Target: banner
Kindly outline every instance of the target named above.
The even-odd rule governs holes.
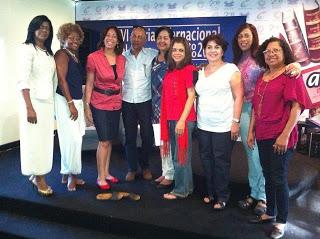
[[[202,42],[205,37],[212,34],[222,34],[227,42],[230,44],[225,54],[225,60],[232,63],[232,47],[231,45],[234,33],[238,27],[246,21],[246,16],[239,16],[237,17],[220,17],[198,18],[182,18],[160,19],[146,19],[124,20],[84,21],[79,21],[77,22],[87,33],[90,32],[91,36],[90,46],[87,46],[90,48],[89,52],[96,50],[96,46],[101,32],[108,26],[113,25],[117,26],[121,31],[125,44],[125,50],[130,49],[130,36],[132,31],[132,27],[136,25],[140,25],[145,27],[147,36],[147,40],[146,47],[156,48],[155,30],[161,26],[168,26],[172,28],[175,36],[185,37],[189,42],[192,52],[193,63],[198,65],[207,61],[203,55]]]

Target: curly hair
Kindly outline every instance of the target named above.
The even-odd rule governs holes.
[[[252,43],[250,47],[250,52],[252,57],[255,58],[259,45],[259,39],[257,30],[255,26],[249,23],[243,23],[238,29],[235,35],[234,36],[232,45],[233,51],[233,62],[234,64],[238,64],[241,58],[243,53],[239,46],[238,39],[239,34],[245,29],[249,29],[251,31],[252,35]]]
[[[288,44],[283,40],[276,37],[270,37],[270,38],[264,41],[259,48],[256,55],[257,63],[258,61],[259,66],[264,68],[267,69],[269,68],[265,61],[264,54],[263,52],[265,51],[269,43],[274,42],[278,42],[283,51],[284,60],[284,64],[287,65],[294,62],[294,57],[290,48]]]
[[[72,23],[66,23],[62,25],[61,25],[58,30],[57,37],[61,44],[63,45],[70,34],[74,32],[78,34],[80,38],[80,44],[83,42],[84,38],[84,33],[80,26],[80,25]]]

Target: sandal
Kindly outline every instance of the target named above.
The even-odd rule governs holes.
[[[206,204],[208,204],[214,201],[214,199],[208,196],[206,196],[203,198],[203,202]]]
[[[221,201],[217,201],[214,205],[214,208],[213,209],[217,211],[219,211],[224,210],[226,206],[226,202]],[[218,206],[220,207],[215,207]]]
[[[248,210],[246,209],[251,209],[253,206],[255,201],[256,200],[251,197],[251,196],[247,196],[244,200],[238,201],[238,206],[243,209]]]
[[[259,216],[265,213],[266,213],[267,206],[265,201],[263,200],[259,200],[256,205],[254,209],[254,213]]]
[[[61,183],[63,184],[67,184],[68,182],[68,177],[70,176],[66,175],[62,175]],[[83,179],[77,178],[76,181],[76,185],[80,185],[81,186],[85,184],[85,181]]]
[[[67,189],[69,191],[76,191],[76,184],[77,186],[76,181],[78,179],[74,178],[72,177],[74,176],[68,176]]]
[[[104,179],[107,179],[105,180],[115,184],[118,183],[119,183],[119,179],[111,175],[108,176]]]
[[[182,199],[185,197],[178,196],[174,194],[171,192],[169,193],[167,193],[163,195],[163,198],[169,200],[173,200]]]

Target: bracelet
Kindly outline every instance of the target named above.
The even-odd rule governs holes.
[[[234,118],[233,117],[232,122],[236,123],[240,123],[240,120],[236,118]]]
[[[66,103],[69,104],[73,103],[73,99],[69,101]]]

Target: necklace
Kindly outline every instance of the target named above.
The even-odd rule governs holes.
[[[73,57],[76,62],[78,62],[78,59],[75,53],[72,53],[69,49],[65,48],[63,49],[66,50],[68,53],[69,54]]]
[[[265,81],[261,80],[261,81],[258,88],[257,93],[257,94],[260,98],[257,111],[257,116],[259,117],[261,116],[262,106],[264,98],[265,93],[268,85],[270,81]],[[265,85],[262,92],[261,91],[262,86],[265,82]]]
[[[269,82],[276,78],[278,76],[282,74],[284,70],[285,66],[284,66],[280,68],[279,69],[272,73],[270,73],[270,70],[268,71],[266,75],[264,75],[259,85],[257,92],[257,94],[260,98],[257,111],[257,116],[260,117],[261,115],[262,108],[263,102],[267,87],[268,87]],[[264,85],[263,91],[261,90],[262,86],[265,82],[265,87]]]
[[[266,81],[270,81],[272,80],[279,75],[280,75],[284,72],[285,66],[282,67],[272,73],[271,73],[269,69],[263,77],[263,80]]]
[[[36,48],[41,51],[46,52],[47,52],[46,48],[42,48],[36,45]]]

